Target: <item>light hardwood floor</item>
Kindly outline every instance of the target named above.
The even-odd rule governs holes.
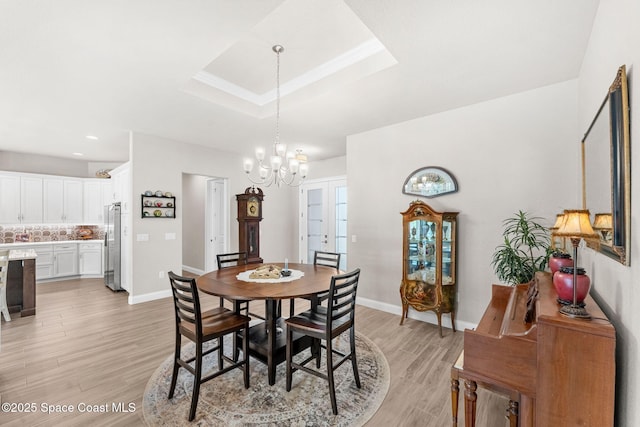
[[[0,399],[2,403],[35,404],[35,413],[0,413],[0,426],[134,426],[143,425],[141,402],[147,381],[154,371],[173,351],[174,323],[171,298],[128,306],[126,293],[113,293],[98,279],[86,279],[37,284],[37,316],[21,318],[14,315],[11,323],[2,321],[0,357]],[[391,370],[391,383],[385,402],[366,426],[451,426],[450,368],[462,349],[463,334],[446,329],[444,338],[439,338],[437,326],[409,319],[403,326],[399,326],[399,316],[359,306],[356,315],[357,330],[373,340],[385,354]],[[498,396],[480,390],[478,409],[478,426],[504,426],[504,400]],[[136,410],[129,412],[113,412],[113,403],[134,404]],[[83,404],[100,410],[107,406],[108,413],[79,412]],[[217,299],[204,295],[206,306],[217,304]],[[459,425],[464,425],[461,396]],[[71,405],[74,413],[65,413],[63,405]],[[265,305],[253,303],[252,310],[258,311]],[[42,410],[50,405],[53,412],[48,414]],[[302,310],[304,305],[297,301],[296,309]],[[289,313],[286,303],[282,312]]]

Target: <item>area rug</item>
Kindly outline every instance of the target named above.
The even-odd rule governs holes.
[[[286,363],[282,363],[276,368],[276,385],[268,386],[266,365],[254,359],[250,358],[250,389],[244,389],[241,369],[235,369],[202,385],[195,420],[189,424],[188,415],[194,378],[185,370],[180,368],[176,389],[172,400],[167,399],[170,384],[173,354],[167,358],[152,375],[147,385],[143,399],[143,413],[145,422],[151,426],[179,426],[183,425],[210,426],[361,426],[373,416],[382,403],[388,391],[390,380],[389,366],[381,350],[370,340],[364,336],[356,333],[356,352],[362,389],[356,387],[350,362],[346,362],[334,372],[338,407],[338,415],[332,414],[327,381],[300,371],[294,372],[291,391],[286,393]],[[334,341],[334,346],[344,351],[348,348],[348,337],[344,334]],[[216,351],[205,357],[204,366],[216,366]],[[193,355],[195,346],[191,342],[182,348],[183,355]],[[295,356],[300,360],[309,355],[309,349]],[[324,349],[321,370],[325,370]],[[226,351],[232,347],[225,342]]]

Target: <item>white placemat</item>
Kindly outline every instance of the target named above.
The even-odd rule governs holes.
[[[255,279],[248,277],[256,270],[251,270],[242,272],[237,275],[237,279],[247,282],[260,283],[279,283],[290,282],[298,279],[304,276],[304,272],[297,270],[290,269],[291,275],[286,277],[282,277],[275,279]]]

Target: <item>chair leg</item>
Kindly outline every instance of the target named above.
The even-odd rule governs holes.
[[[3,285],[0,289],[0,309],[5,320],[7,322],[11,321],[11,317],[8,308],[6,296],[6,285]]]
[[[295,299],[293,298],[292,297],[289,301],[289,305],[290,317],[294,317],[295,313]]]
[[[244,385],[247,390],[250,386],[250,371],[249,358],[250,360],[249,351],[249,325],[247,324],[243,331],[243,339],[242,337],[243,345],[244,369]]]
[[[181,351],[181,336],[178,332],[176,335],[174,355],[174,362],[172,376],[168,397],[168,399],[172,399],[174,394],[179,368],[180,366],[177,361],[181,356],[180,349]]]
[[[197,343],[196,346],[195,372],[194,379],[192,396],[192,400],[188,420],[192,422],[195,417],[195,414],[199,397],[199,392],[201,380],[202,372],[202,360],[203,356],[202,343]]]
[[[350,333],[350,349],[351,353],[350,356],[352,364],[356,386],[361,389],[360,379],[357,364],[356,352],[355,337],[355,328],[352,326]]]
[[[321,364],[321,340],[317,339],[318,338],[314,338],[312,339],[311,348],[311,353],[315,358],[316,364],[316,368],[319,369]]]
[[[326,353],[327,377],[329,385],[329,390],[332,409],[333,414],[336,415],[338,414],[337,408],[337,404],[335,392],[334,375],[333,368],[332,353],[333,355],[332,346],[332,341],[330,337],[327,337],[326,344]]]
[[[286,390],[288,393],[291,389],[292,381],[292,333],[293,335],[292,329],[289,325],[287,328],[286,353]]]
[[[218,338],[218,368],[220,371],[223,367],[223,358],[224,350],[223,341],[223,337],[219,337],[221,338]]]

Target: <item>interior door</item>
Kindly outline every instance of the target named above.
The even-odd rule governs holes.
[[[347,190],[346,179],[340,177],[310,182],[301,186],[299,211],[300,211],[299,229],[300,241],[300,259],[302,263],[312,263],[315,250],[341,253],[341,269],[346,271],[347,265]]]
[[[228,244],[227,240],[228,231],[226,210],[226,184],[224,179],[213,179],[207,181],[206,224],[206,229],[205,268],[206,271],[212,271],[217,269],[216,256],[218,254],[227,252]]]

